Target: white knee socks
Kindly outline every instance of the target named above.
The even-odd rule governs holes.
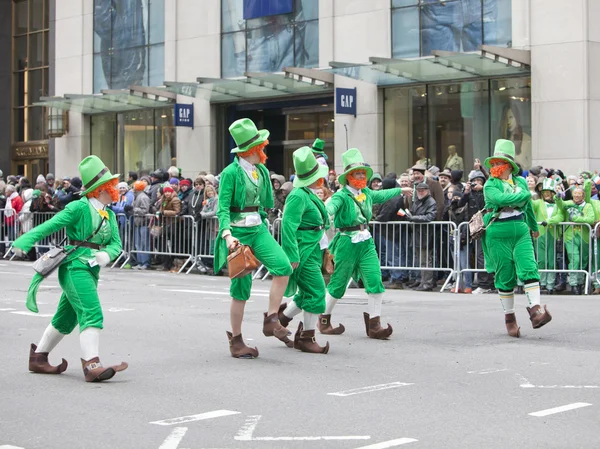
[[[499,292],[500,300],[505,314],[515,313],[514,302],[514,292]]]
[[[338,299],[334,298],[328,293],[327,292],[327,297],[325,315],[331,315],[334,308],[338,301]]]
[[[377,294],[368,294],[369,317],[372,318],[380,316],[381,312],[383,293],[379,293]]]
[[[99,356],[99,343],[100,329],[91,327],[86,329],[80,333],[80,344],[82,352],[82,358],[86,361]]]
[[[540,305],[541,301],[540,292],[540,285],[538,281],[532,282],[524,285],[524,290],[529,302],[529,306],[532,307],[536,305]]]
[[[283,313],[287,318],[292,318],[297,315],[301,312],[301,309],[299,309],[294,301],[290,301],[292,302],[289,302],[286,308]]]
[[[314,314],[304,311],[303,316],[304,314],[304,323],[303,321],[304,330],[307,331],[314,330],[318,319],[318,315]]]
[[[51,325],[53,324],[49,324],[44,333],[39,343],[35,352],[38,353],[48,353],[52,351],[62,339],[65,336],[56,329]]]

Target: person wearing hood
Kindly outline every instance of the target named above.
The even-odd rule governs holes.
[[[276,174],[272,174],[271,176],[271,180],[274,192],[277,192],[285,182],[285,177],[281,175]]]
[[[182,204],[182,211],[181,215],[187,215],[188,210],[187,209],[187,205],[188,199],[192,191],[192,183],[191,179],[184,179],[179,182],[179,191],[178,196]]]
[[[455,186],[456,186],[457,190],[461,192],[461,194],[464,190],[464,184],[462,183],[463,171],[461,170],[452,170],[451,173],[451,184]]]

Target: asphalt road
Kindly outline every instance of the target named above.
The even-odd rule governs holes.
[[[346,325],[345,335],[329,337],[331,348],[328,355],[306,354],[283,346],[277,339],[261,336],[262,312],[266,310],[269,282],[257,281],[246,311],[244,337],[261,350],[258,360],[237,360],[230,357],[225,332],[228,328],[228,282],[227,278],[103,269],[100,288],[106,323],[101,339],[101,360],[105,363],[127,361],[131,367],[104,384],[84,383],[77,334],[65,338],[51,355],[51,363],[66,358],[71,365],[61,376],[31,374],[27,369],[29,343],[38,342],[54,311],[60,294],[56,277],[48,279],[39,291],[40,315],[25,313],[25,293],[33,271],[27,263],[1,261],[0,266],[0,449],[95,448],[191,449],[212,448],[480,448],[600,448],[598,426],[600,411],[599,309],[596,297],[544,297],[555,319],[543,329],[533,331],[527,317],[525,296],[517,296],[517,313],[522,339],[507,337],[497,295],[461,295],[388,291],[382,317],[395,328],[391,341],[372,341],[365,336],[362,313],[367,308],[364,292],[352,289],[334,311],[334,322]],[[288,327],[295,332],[296,318]],[[322,345],[326,336],[317,335]]]

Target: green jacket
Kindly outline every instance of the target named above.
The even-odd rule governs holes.
[[[516,175],[513,179],[514,185],[500,179],[491,177],[485,183],[484,188],[485,208],[493,211],[484,215],[484,224],[487,226],[492,218],[501,212],[502,208],[507,207],[522,211],[525,215],[525,220],[530,230],[534,232],[538,231],[538,226],[533,211],[531,195],[525,179]]]
[[[362,224],[366,224],[372,219],[372,208],[373,204],[380,204],[384,203],[390,199],[401,194],[401,189],[397,188],[375,191],[368,188],[362,189],[361,192],[365,194],[365,200],[361,203],[357,203],[353,198],[353,194],[347,188],[343,187],[332,196],[326,207],[329,214],[334,216],[334,223],[336,228],[350,227]]]
[[[246,195],[245,187],[247,174],[240,165],[237,156],[233,162],[224,169],[221,175],[219,183],[219,202],[217,211],[217,215],[219,222],[219,229],[215,246],[215,254],[214,269],[216,274],[225,264],[227,260],[228,251],[225,239],[221,238],[222,232],[226,230],[231,230],[231,222],[234,222],[241,218],[241,213],[231,212],[229,208],[234,207],[242,209],[245,207]],[[270,181],[269,172],[263,164],[257,164],[256,167],[259,173],[258,185],[260,206],[259,213],[265,222],[267,215],[266,209],[273,208],[273,199],[272,186]]]
[[[93,223],[92,210],[88,198],[84,197],[79,200],[70,203],[60,212],[50,219],[15,240],[14,246],[27,252],[40,240],[60,230],[65,228],[69,240],[84,240],[91,236],[96,229]],[[122,245],[119,234],[118,223],[112,210],[106,209],[111,232],[106,238],[98,242],[102,246],[101,250],[107,252],[113,261],[122,252]],[[32,312],[37,312],[36,297],[37,289],[44,278],[36,272],[29,288],[27,300],[27,306]],[[67,257],[63,264],[71,263],[75,260],[82,260],[86,261],[94,258],[95,250],[85,247],[80,247]],[[72,246],[67,245],[65,249],[70,250]]]
[[[595,215],[594,208],[591,203],[584,202],[584,205],[578,205],[573,202],[575,201],[564,201],[558,197],[557,204],[561,210],[562,216],[562,220],[560,221],[588,224],[593,228],[595,221]],[[565,228],[564,235],[564,241],[571,241],[576,236],[581,236],[584,242],[589,243],[589,228],[586,226],[570,226]]]
[[[532,205],[535,217],[537,222],[544,222],[548,223],[548,227],[540,226],[539,231],[541,238],[547,231],[552,236],[556,238],[561,234],[561,228],[554,225],[561,222],[563,217],[562,212],[559,206],[555,203],[551,217],[548,216],[548,211],[546,202],[542,199],[532,200]]]

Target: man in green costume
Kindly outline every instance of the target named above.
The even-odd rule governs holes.
[[[344,187],[333,195],[327,206],[328,213],[334,217],[334,224],[339,231],[330,244],[329,248],[334,257],[335,268],[328,286],[326,309],[319,322],[319,330],[325,334],[341,334],[345,330],[343,326],[333,328],[331,324],[331,314],[338,300],[344,296],[349,280],[354,276],[363,280],[368,298],[369,313],[364,313],[366,332],[371,339],[387,339],[393,331],[390,325],[386,328],[381,327],[380,319],[382,300],[385,289],[382,281],[380,263],[368,224],[371,219],[373,204],[381,204],[402,193],[400,188],[375,191],[370,190],[366,186],[373,174],[372,168],[365,163],[362,155],[358,149],[348,149],[342,156],[344,171],[339,178],[339,183]]]
[[[114,213],[106,206],[118,200],[116,185],[119,175],[113,175],[97,156],[89,156],[80,163],[79,169],[84,186],[81,199],[68,204],[65,209],[51,219],[29,231],[14,242],[14,246],[27,252],[39,241],[65,227],[70,243],[65,249],[70,250],[75,244],[80,246],[67,257],[58,270],[58,279],[63,292],[56,312],[51,323],[45,331],[38,345],[32,344],[30,349],[29,370],[36,373],[58,374],[66,370],[67,362],[63,359],[60,366],[51,366],[48,361],[48,355],[62,339],[79,325],[84,376],[87,382],[96,382],[110,379],[119,371],[125,370],[128,365],[124,362],[117,366],[103,367],[99,359],[99,343],[100,331],[103,327],[103,314],[97,290],[100,269],[120,255],[122,249],[117,220]],[[29,289],[26,306],[33,312],[37,313],[36,294],[43,277],[36,273]]]
[[[579,295],[583,293],[585,277],[584,273],[574,271],[587,269],[589,260],[589,244],[590,234],[588,226],[579,226],[575,225],[566,227],[564,231],[564,244],[569,260],[569,283],[574,294]],[[572,195],[573,201],[564,201],[558,197],[556,201],[558,207],[562,213],[561,221],[588,224],[593,228],[595,221],[595,212],[591,202],[585,201],[586,195],[585,189],[580,186],[573,188]]]
[[[236,156],[233,162],[223,170],[220,180],[219,199],[217,214],[220,224],[215,251],[215,272],[219,272],[226,262],[228,253],[240,243],[251,247],[255,255],[265,266],[273,277],[270,293],[268,311],[265,315],[263,325],[263,335],[268,336],[275,336],[289,347],[293,347],[293,343],[287,338],[288,330],[279,323],[278,313],[292,268],[286,255],[270,233],[267,224],[265,209],[273,208],[273,194],[268,170],[265,166],[266,156],[263,150],[268,144],[269,130],[258,130],[250,119],[245,118],[236,121],[230,126],[229,130],[237,145],[232,151]],[[252,278],[250,274],[244,277],[231,280],[230,294],[232,299],[230,314],[232,332],[227,332],[232,358],[254,358],[258,356],[258,349],[246,347],[241,334],[241,329],[246,301],[251,297]]]
[[[514,289],[517,284],[517,277],[523,281],[529,304],[527,308],[534,330],[548,323],[553,318],[545,307],[541,308],[540,301],[539,271],[535,260],[530,231],[536,239],[539,235],[538,227],[533,211],[530,192],[524,178],[517,176],[519,169],[515,162],[515,147],[512,141],[500,139],[495,144],[494,155],[486,159],[485,164],[490,170],[491,175],[484,187],[485,208],[489,212],[484,215],[484,222],[487,227],[482,242],[487,271],[495,274],[494,284],[498,290],[505,315],[505,322],[508,334],[514,337],[520,337],[520,330],[516,321],[514,305]]]
[[[324,231],[329,228],[329,216],[323,202],[315,195],[315,190],[324,184],[324,178],[328,172],[328,167],[319,164],[309,147],[303,147],[293,152],[293,159],[296,175],[294,179],[294,189],[287,198],[282,221],[282,247],[291,262],[294,272],[290,278],[285,296],[290,297],[294,295],[294,299],[279,316],[281,324],[286,326],[293,317],[302,311],[304,312],[304,322],[300,322],[294,340],[294,347],[304,352],[315,353],[328,353],[329,343],[323,348],[315,342],[315,328],[319,317],[325,310],[325,284],[322,273],[323,250],[327,248],[327,237]]]
[[[534,214],[537,222],[543,226],[539,230],[539,236],[536,240],[537,244],[538,266],[539,270],[555,270],[556,243],[557,237],[560,237],[561,230],[559,226],[555,226],[562,220],[562,214],[555,202],[556,190],[556,181],[551,178],[545,178],[542,183],[541,198],[532,202]],[[556,275],[554,272],[545,272],[540,274],[540,281],[541,287],[546,287],[548,295],[554,294],[554,290]]]

